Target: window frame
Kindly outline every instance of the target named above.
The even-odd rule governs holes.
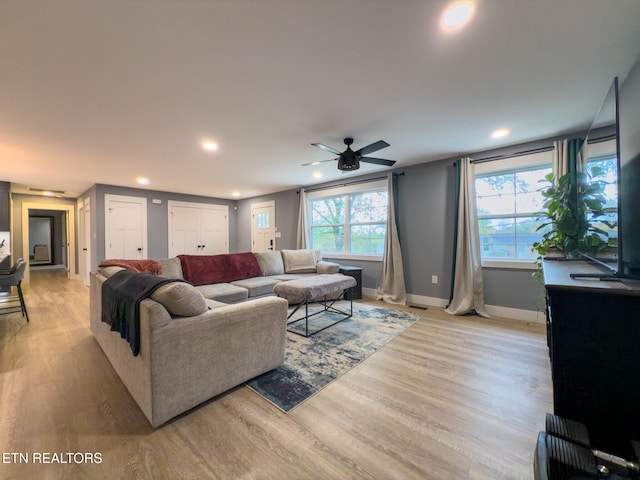
[[[383,191],[387,192],[387,202],[388,200],[388,183],[386,179],[360,183],[332,188],[325,188],[308,192],[305,204],[308,221],[308,237],[310,245],[309,248],[316,249],[312,244],[313,240],[312,232],[313,226],[311,203],[316,200],[335,197],[345,196],[345,223],[335,224],[344,227],[344,245],[351,248],[350,237],[350,227],[353,225],[380,225],[379,222],[362,222],[351,223],[350,214],[350,196],[356,194],[360,194]],[[323,257],[334,259],[360,260],[375,261],[382,261],[383,255],[373,254],[363,254],[347,252],[322,252]],[[385,218],[384,224],[385,228],[385,237],[388,230],[388,219]]]
[[[475,190],[475,178],[501,174],[522,172],[539,168],[553,168],[553,153],[551,149],[547,151],[531,154],[527,154],[493,161],[474,164],[474,192]],[[481,253],[481,267],[486,268],[536,270],[535,259],[513,258],[506,259],[496,258],[482,258],[482,251]],[[511,214],[491,215],[490,218],[526,218],[531,217],[532,212],[518,214]],[[479,215],[477,209],[477,191],[476,194],[476,214],[478,223],[488,217]]]

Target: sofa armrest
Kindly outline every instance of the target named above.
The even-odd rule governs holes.
[[[316,273],[321,274],[335,274],[339,273],[340,268],[339,264],[333,262],[323,261],[319,261],[316,265]]]

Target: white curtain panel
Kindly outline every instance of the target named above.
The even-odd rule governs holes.
[[[569,139],[565,139],[560,141],[555,141],[553,145],[553,153],[552,168],[555,178],[558,179],[569,172]],[[584,143],[581,149],[576,156],[576,170],[579,172],[586,172],[586,163],[588,158],[587,145]]]
[[[556,179],[560,178],[568,172],[568,140],[564,139],[566,140],[554,141],[553,146],[553,151],[552,170],[554,175]]]
[[[385,238],[384,250],[380,282],[376,292],[376,299],[384,301],[385,303],[406,305],[406,293],[403,270],[402,256],[397,229],[395,213],[393,182],[392,173],[388,175],[388,197],[387,220],[387,228]]]
[[[582,172],[586,172],[586,169],[588,157],[588,145],[585,138],[585,141],[577,154],[576,159],[576,167],[577,171]]]
[[[308,248],[309,242],[309,231],[308,224],[309,226],[307,211],[307,193],[302,187],[300,190],[298,223],[296,249],[304,249]]]
[[[469,158],[461,158],[459,204],[458,208],[457,243],[454,247],[456,252],[456,261],[454,269],[454,281],[453,294],[450,304],[445,310],[448,314],[457,315],[462,315],[474,312],[484,317],[489,317],[485,309],[479,237],[475,195],[475,188],[474,167]]]

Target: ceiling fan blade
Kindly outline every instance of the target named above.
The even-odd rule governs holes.
[[[336,158],[332,159],[331,159],[320,161],[309,162],[307,163],[301,164],[301,166],[305,166],[314,165],[322,163],[334,161],[339,160]]]
[[[363,162],[381,165],[390,166],[394,165],[397,162],[395,161],[385,159],[370,157],[361,157],[359,161]]]
[[[355,152],[358,155],[363,156],[368,154],[390,146],[391,145],[382,140],[379,141],[371,144],[367,146],[363,147]]]
[[[339,155],[343,152],[338,151],[338,150],[320,143],[312,143],[311,145],[315,146],[321,149],[334,154],[337,155]]]

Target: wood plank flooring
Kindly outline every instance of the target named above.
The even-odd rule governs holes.
[[[18,313],[0,317],[0,479],[389,479],[502,479],[533,479],[532,464],[537,432],[543,429],[545,412],[552,410],[551,381],[544,326],[497,318],[453,317],[436,308],[407,310],[424,315],[415,324],[368,359],[286,415],[247,387],[239,387],[153,430],[116,375],[89,330],[88,309],[89,289],[78,280],[67,280],[60,270],[32,271],[32,283],[24,289],[31,321],[28,325]],[[95,462],[87,461],[86,454],[92,454]]]

